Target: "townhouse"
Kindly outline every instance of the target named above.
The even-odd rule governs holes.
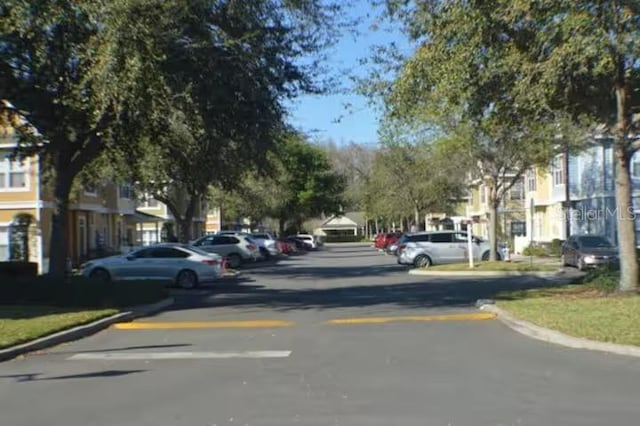
[[[525,203],[527,228],[531,244],[545,244],[557,239],[563,240],[567,238],[567,230],[571,234],[583,233],[604,235],[617,245],[617,215],[615,196],[615,162],[612,139],[604,137],[596,137],[581,152],[570,155],[566,161],[562,155],[557,156],[548,168],[538,168],[527,174],[527,191]],[[635,214],[637,237],[640,226],[640,155],[636,154],[631,160],[633,213]],[[567,183],[570,188],[566,192]]]
[[[524,201],[525,199],[525,178],[520,178],[506,191],[498,208],[498,227],[497,231],[498,239],[502,241],[510,241],[515,238],[523,236],[526,232]],[[466,207],[466,219],[472,222],[472,233],[481,237],[488,238],[489,232],[489,220],[490,210],[489,201],[489,188],[485,179],[476,179],[470,182],[470,195]],[[515,175],[507,175],[505,184],[510,184]]]

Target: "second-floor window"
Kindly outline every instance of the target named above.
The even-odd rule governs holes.
[[[631,172],[633,177],[636,178],[640,178],[640,160],[636,160],[631,163]]]
[[[486,186],[484,185],[480,185],[479,189],[480,195],[480,203],[486,203],[487,199],[486,194],[487,196],[486,190]]]
[[[28,163],[17,160],[12,160],[8,158],[0,159],[0,190],[23,190],[28,189]]]
[[[125,199],[132,199],[132,189],[130,185],[128,184],[123,184],[119,186],[119,197]]]
[[[558,157],[554,162],[552,172],[553,180],[553,184],[556,186],[565,184],[564,171],[564,165],[561,157]]]
[[[533,171],[531,171],[527,173],[527,191],[532,192],[536,191],[536,183],[537,185],[536,178],[536,173]]]
[[[509,199],[512,200],[523,200],[524,198],[524,184],[522,180],[519,180],[513,184],[509,191]]]
[[[95,184],[83,184],[85,196],[86,195],[91,196],[97,196],[97,185]]]

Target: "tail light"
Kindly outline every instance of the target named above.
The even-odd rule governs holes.
[[[254,244],[250,244],[246,246],[249,250],[253,251],[257,250],[257,246],[253,245]]]
[[[406,244],[402,244],[398,246],[397,251],[400,252],[406,248]]]
[[[206,259],[201,262],[203,263],[212,266],[218,265],[219,263],[219,261],[215,259]]]

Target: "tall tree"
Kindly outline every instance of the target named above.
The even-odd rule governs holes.
[[[524,1],[499,1],[495,6],[496,10],[502,10],[502,24],[511,28],[520,28],[530,36],[516,47],[522,54],[522,61],[519,66],[521,92],[529,94],[529,102],[550,110],[589,117],[594,129],[598,127],[614,139],[616,177],[615,181],[616,215],[621,270],[619,291],[634,291],[639,287],[636,232],[633,212],[630,164],[631,158],[640,148],[638,133],[640,122],[634,115],[640,106],[640,3],[634,0],[546,0]]]
[[[68,200],[74,180],[82,170],[110,146],[129,143],[129,139],[113,138],[116,133],[127,134],[145,126],[149,118],[147,112],[153,110],[151,93],[155,91],[159,53],[154,42],[168,36],[160,31],[163,21],[170,16],[164,13],[167,3],[153,0],[82,1],[67,1],[45,2],[21,0],[5,0],[0,5],[0,95],[24,113],[28,121],[37,131],[36,135],[22,132],[21,147],[24,154],[40,154],[51,172],[54,202],[49,273],[61,277],[66,269]]]
[[[488,2],[455,0],[444,2],[435,0],[424,2],[390,1],[389,6],[390,15],[403,20],[407,34],[420,46],[406,62],[389,89],[383,93],[390,119],[424,126],[446,135],[456,159],[465,160],[470,170],[487,183],[489,188],[491,260],[497,258],[497,213],[503,197],[512,186],[521,179],[524,172],[535,164],[546,163],[555,155],[552,147],[555,125],[555,116],[521,101],[517,89],[520,77],[516,66],[521,59],[515,47],[522,35],[519,29],[508,29],[499,21],[501,11]]]

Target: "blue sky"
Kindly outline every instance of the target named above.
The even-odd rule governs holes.
[[[375,109],[368,104],[368,99],[352,92],[348,93],[300,97],[290,105],[290,123],[316,140],[326,140],[331,139],[340,144],[350,142],[365,144],[377,144],[378,115]],[[348,75],[353,72],[363,77],[367,72],[358,62],[370,55],[372,46],[385,45],[393,41],[402,46],[409,46],[399,31],[375,30],[370,29],[375,20],[375,16],[364,16],[367,10],[371,11],[370,0],[358,0],[353,3],[351,15],[359,20],[358,31],[360,35],[345,34],[340,41],[329,53],[329,65],[333,74],[344,75],[342,84],[345,88],[351,85]],[[345,104],[349,104],[350,108],[345,108]],[[372,14],[377,14],[374,10]]]

